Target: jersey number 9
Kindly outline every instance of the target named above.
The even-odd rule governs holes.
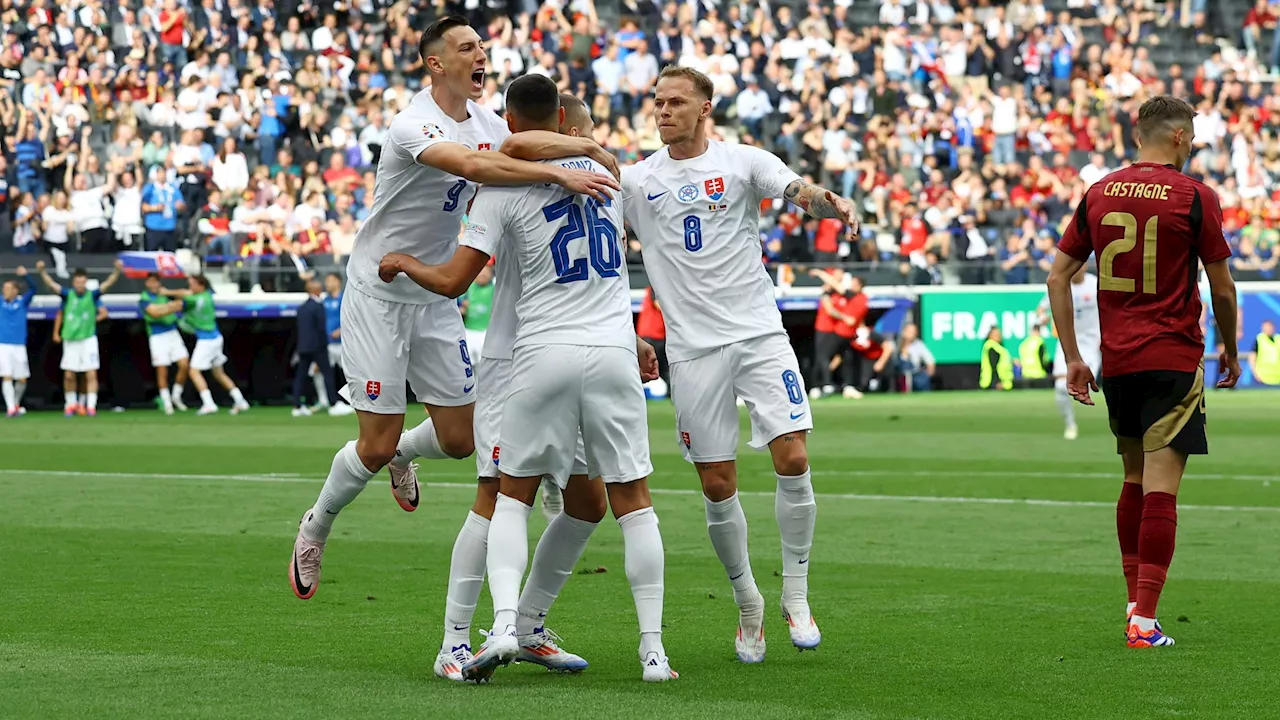
[[[460,197],[468,182],[464,179],[460,179],[448,189],[446,202],[443,207],[443,211],[450,212],[456,210],[459,206]]]
[[[598,209],[601,205],[592,198],[584,198],[585,222],[582,209],[576,202],[580,196],[569,196],[542,209],[544,217],[549,223],[565,218],[565,222],[557,231],[550,245],[558,283],[563,284],[585,280],[589,277],[588,262],[601,278],[619,277],[618,269],[622,263],[622,256],[618,244],[618,230],[608,218],[599,216]],[[569,260],[569,242],[584,238],[588,239],[588,257]]]

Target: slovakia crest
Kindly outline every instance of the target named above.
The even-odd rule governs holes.
[[[478,143],[478,151],[484,152],[485,151],[491,151],[492,147],[491,143]]]
[[[375,401],[380,397],[381,391],[381,383],[378,381],[368,381],[366,384],[366,394],[370,401]]]
[[[718,202],[724,197],[725,185],[723,177],[715,177],[704,182],[704,187],[707,195],[710,200]]]
[[[681,443],[688,449],[691,447],[691,441],[690,434],[687,432],[681,431],[680,434]]]
[[[500,462],[500,446],[495,446],[492,453],[492,461],[495,466],[498,466]]]

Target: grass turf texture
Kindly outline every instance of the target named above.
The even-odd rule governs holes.
[[[433,677],[451,546],[472,498],[472,461],[423,463],[424,503],[412,516],[395,506],[382,473],[335,524],[317,597],[302,603],[290,591],[285,572],[298,518],[315,498],[334,451],[356,430],[354,418],[290,420],[285,411],[257,409],[243,417],[107,413],[93,420],[41,414],[0,425],[0,717],[239,718],[537,716],[560,718],[983,718],[1275,717],[1280,599],[1274,561],[1280,541],[1280,486],[1275,475],[1276,393],[1212,393],[1209,404],[1212,456],[1192,459],[1182,491],[1178,549],[1162,604],[1163,625],[1180,643],[1169,651],[1129,651],[1122,640],[1124,588],[1113,529],[1119,465],[1101,407],[1080,410],[1081,440],[1067,443],[1049,393],[943,394],[814,403],[818,430],[810,440],[819,510],[810,597],[825,637],[820,651],[797,654],[778,615],[780,557],[768,456],[744,451],[740,465],[755,573],[766,597],[769,656],[762,666],[740,666],[731,647],[736,615],[730,588],[708,542],[694,472],[676,453],[671,406],[651,404],[655,499],[666,546],[666,646],[681,679],[661,687],[641,684],[635,621],[616,523],[603,522],[579,567],[608,571],[573,576],[548,621],[592,667],[576,677],[518,665],[498,671],[490,686],[454,685]],[[475,627],[487,627],[491,615],[485,591]],[[531,534],[544,526],[535,512]]]

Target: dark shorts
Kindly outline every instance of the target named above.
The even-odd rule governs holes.
[[[1117,438],[1141,441],[1144,453],[1170,447],[1189,455],[1208,454],[1205,414],[1204,374],[1203,365],[1194,372],[1154,370],[1102,378],[1101,385],[1106,401],[1111,428]]]

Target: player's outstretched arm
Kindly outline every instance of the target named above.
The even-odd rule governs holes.
[[[554,159],[576,156],[586,156],[606,167],[614,177],[620,179],[621,175],[616,157],[590,138],[571,136],[544,130],[530,130],[510,135],[500,148],[500,152],[510,157],[527,161]]]
[[[1096,380],[1088,366],[1082,361],[1074,326],[1074,305],[1070,287],[1071,279],[1086,262],[1060,250],[1056,256],[1047,281],[1048,294],[1052,316],[1055,320],[1059,339],[1068,368],[1067,383],[1069,392],[1075,400],[1087,405],[1094,405],[1089,392],[1099,390]]]
[[[114,264],[114,269],[111,275],[99,285],[99,293],[105,293],[119,281],[123,268],[123,262],[117,258]]]
[[[47,273],[44,261],[38,261],[36,265],[36,269],[42,281],[49,290],[55,294],[61,295],[63,290],[62,286],[58,283]]]
[[[830,218],[839,219],[847,225],[851,236],[858,232],[859,226],[856,209],[852,202],[835,194],[831,191],[803,180],[794,180],[784,190],[784,199],[800,207],[809,215],[816,218]]]
[[[419,163],[437,168],[476,183],[504,186],[552,183],[559,185],[574,193],[588,195],[601,202],[610,200],[612,191],[622,190],[618,180],[608,175],[588,171],[567,168],[552,164],[535,163],[513,158],[501,153],[475,151],[455,142],[439,142],[424,149],[418,156]]]
[[[1238,358],[1237,329],[1238,312],[1235,283],[1230,273],[1228,258],[1220,261],[1205,264],[1205,273],[1210,285],[1210,297],[1219,331],[1219,337],[1224,349],[1220,357],[1219,371],[1223,376],[1218,383],[1218,387],[1227,388],[1235,386],[1242,374]]]
[[[398,253],[388,253],[379,264],[379,277],[385,282],[390,282],[402,272],[420,286],[431,292],[456,299],[467,290],[489,260],[489,255],[467,246],[459,246],[449,261],[441,265],[428,265],[409,255]]]

